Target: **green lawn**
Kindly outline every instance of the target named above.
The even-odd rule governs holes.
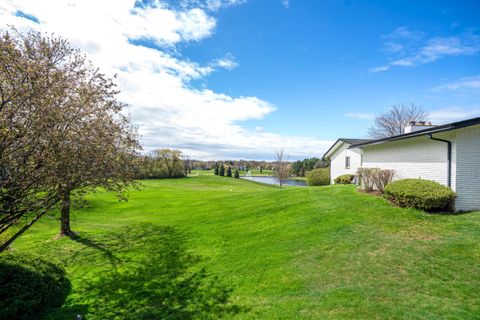
[[[58,222],[53,215],[46,217],[16,242],[12,250],[36,253],[50,259],[64,261],[72,288],[62,309],[51,311],[47,319],[73,319],[77,313],[86,319],[185,319],[194,314],[200,318],[277,319],[478,319],[480,315],[480,213],[457,215],[434,215],[393,207],[383,199],[356,192],[353,186],[290,188],[281,189],[238,179],[202,175],[183,179],[144,181],[142,191],[131,191],[129,203],[119,202],[110,193],[98,192],[88,197],[88,207],[74,212],[72,220],[74,230],[79,232],[78,240],[56,239]]]

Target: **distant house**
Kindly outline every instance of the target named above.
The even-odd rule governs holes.
[[[452,188],[457,194],[455,206],[456,211],[480,210],[480,117],[467,120],[436,126],[424,122],[412,123],[405,130],[404,134],[381,139],[359,141],[354,139],[340,139],[323,155],[331,160],[331,181],[339,175],[346,173],[355,173],[359,167],[371,167],[396,170],[394,179],[417,178],[432,180]]]

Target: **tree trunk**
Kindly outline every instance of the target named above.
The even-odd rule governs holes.
[[[70,193],[71,192],[67,191],[63,193],[61,203],[61,211],[60,224],[61,222],[60,231],[60,235],[63,236],[69,236],[69,237],[73,235],[73,233],[70,228],[70,205],[71,207]]]

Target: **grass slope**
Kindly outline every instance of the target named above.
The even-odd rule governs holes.
[[[142,319],[143,306],[154,305],[162,312],[157,318],[182,318],[177,311],[183,309],[183,319],[196,314],[201,318],[218,317],[241,319],[341,319],[349,318],[370,319],[441,319],[478,319],[480,312],[480,214],[450,215],[428,215],[418,211],[395,208],[382,199],[356,192],[352,186],[293,188],[280,189],[237,179],[208,176],[199,176],[184,179],[144,181],[142,191],[131,191],[129,202],[118,202],[112,194],[99,192],[88,197],[89,207],[73,212],[73,230],[80,232],[78,240],[56,239],[58,222],[54,216],[46,217],[29,232],[15,243],[14,250],[38,253],[45,257],[64,261],[73,289],[62,309],[52,311],[48,319],[67,319],[78,313],[86,315],[86,319],[127,319],[125,315],[138,309],[137,319]],[[159,304],[158,295],[170,302],[168,306]],[[223,304],[227,298],[232,302],[227,305]]]

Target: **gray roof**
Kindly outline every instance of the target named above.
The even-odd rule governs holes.
[[[370,141],[372,141],[372,139],[363,139],[345,138],[340,138],[324,153],[323,157],[325,158],[330,151],[336,146],[338,142],[344,142],[350,145],[360,144],[367,143]]]
[[[385,138],[369,140],[362,142],[353,143],[349,148],[354,148],[366,146],[368,145],[381,143],[411,138],[423,135],[430,135],[436,133],[444,132],[458,129],[480,124],[480,117],[465,120],[438,126],[434,126],[429,128],[408,133],[394,136]]]
[[[349,144],[355,145],[356,144],[361,144],[369,142],[375,139],[362,139],[344,138],[337,139],[345,142]]]

